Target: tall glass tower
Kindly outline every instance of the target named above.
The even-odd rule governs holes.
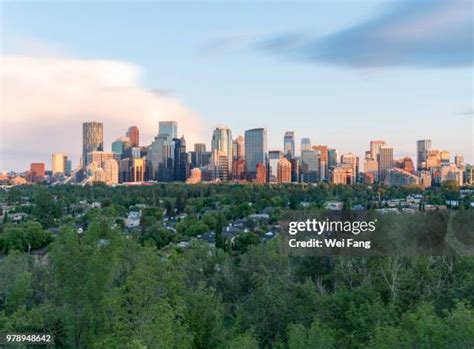
[[[301,141],[301,153],[303,153],[303,151],[307,151],[311,150],[312,144],[310,138],[302,138]]]
[[[168,135],[171,139],[175,139],[178,135],[177,130],[177,122],[175,121],[163,121],[159,122],[159,135]]]
[[[211,143],[211,150],[214,154],[215,151],[219,152],[220,156],[226,156],[228,165],[227,168],[228,173],[232,172],[233,147],[233,143],[231,130],[228,128],[223,128],[217,127],[213,132]]]
[[[83,125],[83,144],[82,159],[83,169],[85,169],[88,164],[87,159],[87,153],[94,151],[103,151],[103,124],[98,122],[84,122]]]
[[[283,146],[284,151],[284,155],[290,155],[290,159],[295,157],[295,135],[294,131],[286,131],[284,137],[284,148]]]
[[[251,178],[255,177],[257,170],[257,164],[261,163],[267,167],[267,130],[264,128],[257,128],[245,131],[245,158],[247,169],[247,173]]]
[[[418,140],[417,143],[417,170],[419,171],[423,169],[423,163],[426,162],[427,156],[427,152],[431,147],[431,140],[425,139],[423,140]]]

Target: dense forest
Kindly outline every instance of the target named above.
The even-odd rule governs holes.
[[[78,187],[71,186],[14,188],[1,192],[1,200],[16,208],[8,213],[25,212],[29,217],[17,225],[6,220],[1,227],[0,294],[0,333],[48,333],[54,335],[55,347],[106,348],[447,348],[474,348],[474,259],[466,257],[287,257],[280,249],[278,238],[260,243],[260,226],[251,231],[256,240],[238,236],[237,248],[229,248],[225,241],[216,241],[215,247],[194,238],[186,248],[178,246],[176,236],[192,237],[210,228],[218,233],[229,221],[264,211],[270,213],[270,224],[278,221],[280,211],[297,208],[303,202],[310,202],[310,209],[320,209],[326,200],[338,199],[349,205],[361,204],[368,208],[387,197],[400,197],[421,192],[419,188],[370,188],[363,186],[274,187],[242,186],[190,186],[165,184],[149,187],[109,188],[104,186]],[[144,205],[140,227],[126,233],[121,218],[138,205]],[[427,194],[432,200],[459,199],[459,189],[447,186]],[[100,206],[81,211],[77,203],[84,202],[99,202]],[[176,221],[174,234],[164,227],[163,221],[172,218]],[[79,234],[77,226],[85,228]]]

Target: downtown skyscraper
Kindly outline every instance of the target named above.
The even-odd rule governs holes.
[[[432,149],[431,148],[431,140],[427,139],[422,139],[424,140],[418,140],[417,143],[417,170],[419,171],[426,167],[426,163],[428,150]]]
[[[250,178],[255,178],[257,171],[257,164],[261,164],[267,167],[267,130],[264,128],[258,128],[245,131],[245,158],[247,170],[246,172]]]
[[[138,147],[139,145],[139,130],[137,126],[130,126],[126,133],[126,137],[128,137],[130,141],[132,147]]]
[[[214,158],[225,156],[227,159],[227,173],[232,173],[233,145],[232,133],[229,128],[221,127],[217,127],[213,132],[211,143],[211,150]]]
[[[167,135],[172,139],[174,139],[178,137],[177,123],[176,121],[162,121],[160,122],[159,123],[159,135]]]
[[[289,155],[290,159],[291,158],[295,157],[295,135],[294,131],[286,131],[284,137],[284,141],[283,152],[285,156]]]
[[[104,151],[103,142],[103,124],[99,122],[84,122],[83,125],[83,141],[82,162],[82,166],[84,170],[88,164],[87,157],[87,153],[95,151]]]

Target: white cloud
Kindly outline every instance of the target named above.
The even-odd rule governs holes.
[[[163,120],[177,120],[179,135],[184,134],[188,143],[188,149],[195,142],[203,139],[203,124],[198,115],[174,98],[162,95],[144,88],[140,84],[141,69],[136,65],[126,62],[111,60],[88,60],[40,56],[7,55],[1,58],[1,121],[2,125],[1,144],[1,170],[15,169],[24,171],[30,162],[44,161],[49,165],[51,152],[63,151],[69,153],[76,165],[81,151],[82,133],[81,123],[85,121],[100,121],[104,123],[105,148],[109,149],[112,141],[117,137],[123,135],[129,125],[137,125],[141,133],[141,144],[148,144],[158,132],[158,121]]]

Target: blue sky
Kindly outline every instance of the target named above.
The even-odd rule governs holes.
[[[362,156],[371,139],[384,139],[394,146],[396,155],[414,155],[416,139],[431,138],[435,147],[462,154],[472,163],[473,106],[472,45],[472,2],[407,2],[400,5],[383,1],[316,2],[234,2],[230,4],[178,2],[121,2],[117,3],[97,2],[7,2],[2,4],[1,56],[21,56],[54,55],[76,61],[110,60],[130,63],[140,68],[140,89],[161,91],[162,95],[176,99],[200,118],[183,118],[184,123],[200,123],[202,131],[189,137],[194,141],[210,142],[212,128],[219,124],[230,126],[235,137],[251,127],[268,127],[270,148],[282,148],[284,130],[295,130],[298,142],[303,137],[310,137],[314,144],[325,144],[344,152],[353,151]],[[30,161],[47,161],[58,144],[45,144],[44,150],[32,153],[26,148],[14,155],[11,145],[3,143],[1,170],[25,168]],[[144,143],[149,142],[157,131],[141,125],[141,115],[131,115],[127,123],[142,126]],[[80,152],[80,131],[78,127],[73,147],[64,146],[74,159]],[[2,120],[14,124],[14,119],[3,111]],[[102,119],[99,110],[96,115],[84,115],[83,119]],[[43,117],[35,117],[33,110],[28,117],[39,122]],[[106,143],[120,135],[109,133]],[[464,15],[466,9],[471,9],[470,18]],[[157,113],[156,124],[164,115]],[[183,130],[192,129],[192,125],[184,125]]]

